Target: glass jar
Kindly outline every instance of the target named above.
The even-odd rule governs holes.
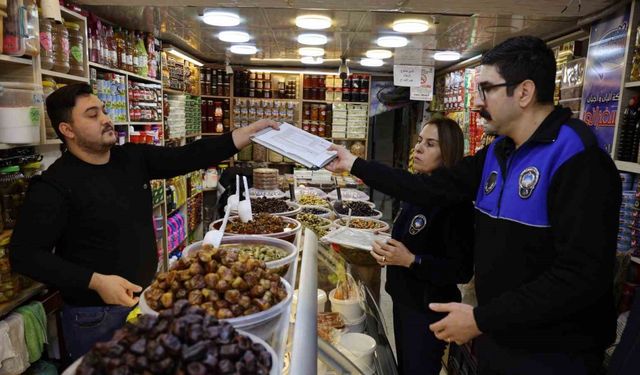
[[[4,34],[2,40],[3,44],[2,53],[15,56],[22,56],[25,52],[25,38],[23,31],[25,27],[25,17],[23,17],[23,0],[8,0],[6,4],[6,11],[7,17],[4,21]]]
[[[61,73],[68,73],[70,69],[69,56],[69,32],[63,23],[54,25],[52,30],[53,50],[54,63],[53,64],[53,70]]]
[[[38,7],[35,0],[24,0],[24,8],[26,21],[25,28],[26,33],[25,46],[25,54],[34,57],[38,55],[40,51],[39,44],[39,26]]]
[[[69,63],[70,67],[69,74],[83,76],[85,72],[84,67],[84,37],[80,30],[80,25],[72,22],[66,22],[65,25],[68,30],[69,36]]]
[[[39,34],[40,46],[41,68],[47,70],[52,70],[54,63],[53,49],[52,42],[52,25],[51,20],[43,17],[41,17],[39,21]]]
[[[24,176],[20,171],[19,166],[11,166],[0,169],[0,193],[2,204],[2,216],[5,229],[13,229],[18,218],[19,211],[22,205],[26,191],[26,180]]]
[[[56,82],[50,77],[44,78],[42,83],[43,89],[43,94],[45,99],[50,94],[56,90],[57,86]],[[46,139],[56,139],[57,135],[53,127],[50,118],[45,110],[45,121]]]

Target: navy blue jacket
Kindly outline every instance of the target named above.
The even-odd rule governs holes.
[[[466,158],[454,168],[440,170],[430,176],[417,175],[359,159],[353,164],[352,173],[374,188],[409,202],[424,205],[475,200],[476,208],[474,258],[478,307],[473,311],[480,330],[502,344],[532,352],[568,352],[603,349],[612,342],[615,334],[615,315],[612,286],[621,196],[621,181],[613,161],[598,145],[594,135],[582,121],[571,119],[569,109],[556,108],[542,123],[528,141],[516,149],[512,140],[502,137],[474,156]]]
[[[473,272],[473,207],[468,201],[447,207],[438,207],[430,209],[404,202],[394,224],[392,237],[405,245],[409,251],[421,257],[422,263],[411,268],[396,266],[387,266],[386,289],[393,299],[394,304],[399,303],[424,312],[429,302],[460,302],[460,293],[456,284],[468,282]]]

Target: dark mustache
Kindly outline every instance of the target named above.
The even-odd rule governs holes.
[[[486,120],[492,120],[492,118],[490,114],[486,109],[483,108],[478,111],[480,116],[484,118]]]

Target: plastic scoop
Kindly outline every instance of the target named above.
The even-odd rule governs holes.
[[[248,185],[246,176],[243,176],[243,180],[245,191],[245,199],[238,203],[238,212],[241,222],[245,223],[253,220],[251,204],[249,193]]]
[[[239,175],[236,175],[236,193],[232,195],[229,196],[227,201],[227,205],[231,210],[232,211],[236,211],[237,213],[239,201],[239,188],[240,184],[239,179]]]
[[[231,211],[229,206],[227,206],[224,218],[222,223],[219,229],[210,230],[206,234],[203,240],[203,244],[211,245],[215,248],[218,248],[220,246],[224,233],[227,223]]]

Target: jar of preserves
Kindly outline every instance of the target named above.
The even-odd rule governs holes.
[[[52,42],[52,24],[50,19],[42,17],[40,17],[39,22],[39,36],[40,46],[41,68],[47,70],[52,70],[54,63],[53,49]]]
[[[56,90],[56,83],[53,79],[49,77],[45,77],[42,82],[43,90],[43,94],[45,99],[50,94]],[[57,135],[53,127],[50,119],[48,115],[45,110],[45,121],[46,139],[56,139]]]
[[[19,166],[10,166],[8,167],[0,168],[0,194],[2,205],[2,216],[5,229],[13,229],[18,218],[18,214],[23,202],[26,191],[26,180],[24,176],[20,171]]]
[[[69,63],[70,67],[69,74],[83,76],[85,72],[84,67],[84,37],[80,30],[80,25],[72,22],[66,22],[65,25],[67,27],[69,35]]]
[[[70,69],[69,56],[69,34],[64,22],[53,26],[52,32],[53,48],[53,58],[54,56],[53,70],[62,73],[68,73]]]

